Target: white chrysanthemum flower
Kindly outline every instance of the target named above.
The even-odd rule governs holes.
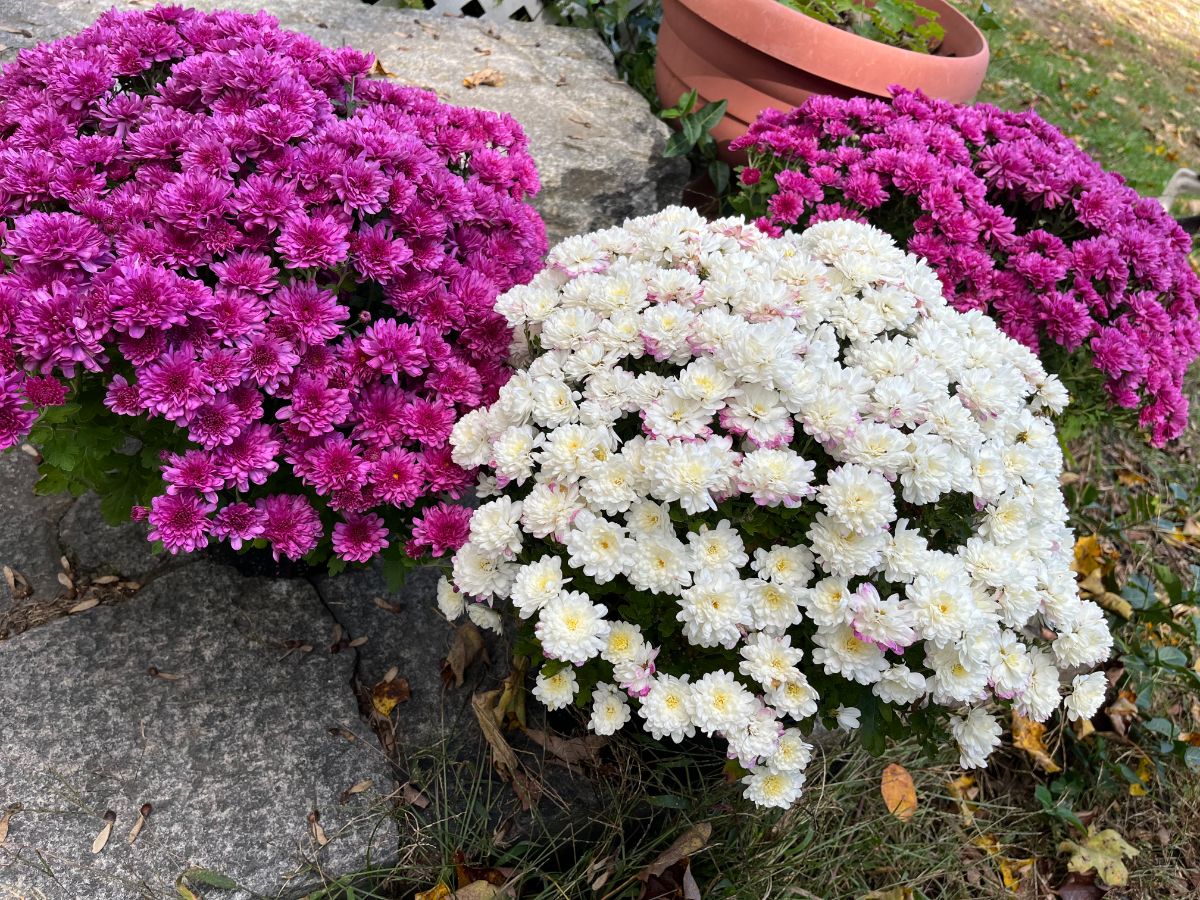
[[[1112,639],[1102,610],[1094,602],[1078,603],[1076,614],[1069,626],[1060,631],[1058,637],[1050,647],[1061,666],[1070,667],[1095,665],[1107,659],[1112,649]]]
[[[1034,648],[1029,654],[1031,665],[1031,675],[1024,689],[1019,691],[1014,698],[1014,708],[1024,717],[1041,723],[1049,718],[1060,704],[1061,694],[1060,675],[1051,655],[1041,648]]]
[[[787,448],[773,449],[759,449],[747,452],[741,461],[737,476],[737,486],[760,505],[794,507],[813,494],[812,482],[815,464]]]
[[[609,515],[616,515],[626,512],[639,498],[636,475],[629,459],[623,455],[617,454],[596,465],[580,483],[581,494],[590,507]]]
[[[884,576],[887,580],[896,583],[910,583],[921,573],[923,561],[928,550],[928,542],[918,529],[908,527],[909,523],[907,519],[901,519],[895,525],[883,550]]]
[[[565,533],[572,519],[584,507],[578,486],[549,483],[540,483],[535,485],[522,503],[521,523],[525,531],[536,538],[545,538],[551,535],[560,535]]]
[[[986,697],[990,670],[988,666],[972,659],[957,645],[937,646],[926,643],[926,665],[935,672],[929,680],[930,692],[935,703],[946,705],[980,701]]]
[[[566,585],[572,579],[563,577],[561,557],[545,555],[536,561],[520,567],[515,574],[510,594],[510,598],[521,618],[526,619],[535,614],[549,602],[562,594]]]
[[[543,444],[544,436],[530,425],[519,425],[506,428],[491,446],[492,460],[498,475],[509,481],[522,485],[532,476],[534,464],[533,453]]]
[[[497,634],[502,633],[502,620],[499,612],[484,603],[472,603],[467,605],[466,610],[468,617],[473,624],[482,629],[491,631]]]
[[[990,656],[992,666],[990,678],[993,691],[999,698],[1010,699],[1025,689],[1033,672],[1033,664],[1025,646],[1014,632],[1002,631],[998,645]]]
[[[776,710],[759,703],[756,710],[740,727],[722,732],[722,736],[728,743],[727,756],[732,759],[737,759],[740,765],[747,768],[752,767],[776,752],[784,726],[779,722]]]
[[[852,627],[859,637],[899,654],[916,640],[913,611],[900,603],[899,595],[894,594],[885,599],[881,597],[876,588],[868,582],[857,587],[851,606],[853,612]]]
[[[692,564],[697,572],[713,572],[739,569],[747,563],[748,559],[741,536],[730,524],[729,520],[722,518],[714,528],[702,524],[698,530],[687,534],[687,540],[692,556]]]
[[[786,682],[796,680],[801,674],[796,667],[804,655],[804,650],[791,647],[791,638],[787,635],[773,636],[762,633],[749,635],[739,650],[742,660],[738,668],[740,673],[751,678],[768,690]]]
[[[466,607],[466,599],[463,594],[456,590],[447,578],[443,577],[438,581],[436,589],[436,601],[439,610],[447,620],[453,622],[464,614]]]
[[[835,713],[835,717],[839,728],[844,731],[849,732],[856,730],[861,727],[861,710],[855,707],[847,707],[840,704]]]
[[[573,701],[578,690],[578,685],[574,669],[570,665],[559,669],[554,675],[547,675],[545,669],[538,672],[535,681],[535,685],[532,692],[535,698],[552,711],[566,707]]]
[[[912,671],[904,664],[893,664],[872,687],[872,692],[884,702],[894,705],[903,706],[910,704],[924,697],[927,691],[927,678],[920,673]]]
[[[1075,676],[1072,682],[1072,690],[1063,703],[1069,719],[1074,721],[1091,719],[1099,709],[1104,700],[1108,685],[1108,681],[1104,672],[1094,672],[1087,674]]]
[[[668,509],[665,505],[647,499],[635,502],[630,508],[625,517],[626,524],[632,536],[636,538],[644,535],[655,534],[674,536]]]
[[[887,544],[887,534],[882,531],[866,534],[856,531],[833,519],[824,513],[818,513],[807,534],[814,554],[821,567],[831,575],[847,578],[867,574],[880,563],[883,551]]]
[[[808,548],[801,546],[790,547],[781,545],[773,545],[770,549],[756,548],[751,568],[762,578],[785,588],[802,588],[808,585],[814,574],[814,556]]]
[[[452,458],[455,463],[466,468],[472,468],[487,463],[491,448],[490,438],[491,412],[485,409],[476,409],[467,413],[455,423],[451,433]]]
[[[803,771],[811,761],[813,754],[813,746],[804,740],[802,733],[796,728],[787,728],[779,736],[778,743],[775,751],[766,764],[778,771]]]
[[[643,656],[646,649],[646,643],[639,625],[617,619],[611,622],[605,647],[601,652],[601,657],[607,662],[615,666],[631,662]]]
[[[784,586],[759,579],[748,579],[744,583],[747,592],[753,628],[768,634],[783,634],[791,626],[799,623],[803,617],[799,607],[800,589]]]
[[[470,522],[470,540],[482,553],[510,558],[516,555],[522,545],[522,534],[519,526],[522,504],[518,501],[514,502],[510,497],[503,496],[481,506],[473,512]]]
[[[671,443],[656,440],[649,443],[647,450],[651,455],[647,462],[652,494],[658,500],[679,503],[687,513],[694,514],[717,507],[714,495],[727,493],[731,488],[738,455],[733,452],[730,438],[713,437],[707,440],[688,443]]]
[[[804,773],[794,770],[778,770],[768,766],[760,766],[741,779],[746,786],[743,796],[760,807],[772,807],[786,809],[794,804],[801,795],[805,781]]]
[[[753,695],[737,681],[731,673],[721,670],[703,676],[691,685],[688,700],[688,708],[691,720],[700,731],[706,735],[736,730],[745,727],[760,705]]]
[[[812,652],[813,661],[822,665],[826,674],[840,674],[847,679],[867,686],[878,680],[889,665],[882,650],[874,644],[859,639],[851,626],[843,624],[830,627],[819,626],[812,640],[817,646]]]
[[[850,623],[853,617],[853,607],[854,595],[850,590],[846,579],[838,578],[827,578],[820,581],[810,589],[801,593],[801,601],[809,618],[813,620],[819,627],[831,627]]]
[[[691,644],[702,647],[721,646],[732,649],[742,637],[741,629],[749,626],[751,622],[749,597],[746,585],[733,574],[722,571],[707,573],[692,586],[683,591],[679,601],[678,621],[684,623],[684,635]]]
[[[592,578],[599,584],[607,583],[623,572],[628,563],[632,543],[621,525],[594,514],[584,509],[575,518],[563,541],[568,553],[570,565]]]
[[[960,767],[965,768],[981,768],[986,766],[988,758],[993,750],[999,745],[1002,728],[998,721],[982,707],[974,707],[964,716],[952,717],[950,726],[952,734],[959,746],[960,752]]]
[[[863,534],[878,533],[896,518],[893,488],[883,476],[858,465],[848,464],[828,472],[826,484],[818,490],[817,495],[829,516],[847,528]]]
[[[546,656],[552,659],[567,660],[578,666],[599,654],[605,647],[609,626],[604,617],[607,611],[603,605],[593,604],[586,594],[576,591],[566,591],[547,603],[540,611],[535,632]]]
[[[453,581],[459,590],[472,597],[489,597],[493,594],[503,596],[508,594],[516,569],[514,564],[497,558],[482,551],[468,540],[455,554],[452,566]]]
[[[633,540],[633,547],[626,572],[627,577],[634,588],[657,594],[679,595],[683,589],[692,584],[692,572],[690,568],[690,550],[669,531],[640,532]]]
[[[599,735],[612,735],[629,721],[631,714],[627,697],[612,684],[600,684],[592,693],[592,710],[588,725],[589,729]]]
[[[764,694],[765,701],[781,713],[799,721],[812,716],[817,712],[819,696],[804,674],[800,674],[791,680],[779,684],[766,690]]]
[[[686,677],[680,678],[666,674],[659,674],[652,680],[649,692],[640,700],[639,713],[645,721],[645,729],[657,740],[668,738],[677,743],[695,734],[696,728],[690,713],[691,699],[691,687]]]

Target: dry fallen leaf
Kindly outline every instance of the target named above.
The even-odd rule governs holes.
[[[307,820],[312,838],[317,843],[318,847],[325,847],[329,842],[324,830],[320,823],[320,814],[318,810],[314,809],[307,815]]]
[[[369,640],[369,636],[363,635],[350,641],[348,645],[349,648],[357,648],[366,644]]]
[[[452,900],[493,900],[500,895],[500,890],[494,885],[480,879],[457,890],[450,896]]]
[[[395,614],[401,612],[401,607],[395,604],[393,604],[381,597],[376,597],[374,600],[374,604],[379,608],[385,611]]]
[[[1093,572],[1103,567],[1107,554],[1097,535],[1088,535],[1077,538],[1074,549],[1074,560],[1071,568],[1085,578]]]
[[[1105,709],[1115,732],[1120,735],[1124,736],[1128,729],[1129,722],[1138,717],[1138,709],[1131,692],[1122,691],[1114,702]]]
[[[379,682],[372,689],[371,695],[373,708],[382,716],[387,718],[399,703],[405,702],[411,698],[411,690],[407,678],[394,678]]]
[[[900,820],[907,821],[911,819],[917,807],[917,799],[914,782],[909,772],[902,766],[896,763],[891,763],[884,768],[881,778],[880,788],[883,799],[889,811]]]
[[[92,849],[92,854],[99,854],[104,848],[108,842],[114,827],[116,819],[116,815],[113,811],[109,810],[104,815],[105,824],[93,842]]]
[[[602,735],[590,734],[572,738],[564,738],[551,732],[534,729],[525,729],[525,735],[559,760],[571,765],[585,761],[594,762],[600,749],[608,743],[609,739]]]
[[[1061,768],[1049,753],[1044,743],[1045,725],[1022,716],[1013,709],[1011,720],[1011,728],[1014,745],[1027,753],[1042,770],[1048,773],[1060,772]]]
[[[975,812],[979,805],[973,802],[979,793],[979,789],[976,785],[974,777],[964,774],[946,784],[951,797],[957,804],[964,827],[970,827],[975,821]]]
[[[9,832],[11,820],[15,814],[21,811],[23,807],[20,803],[14,803],[9,806],[0,818],[0,845],[4,844],[7,838]]]
[[[1120,484],[1127,487],[1134,487],[1148,483],[1148,479],[1140,474],[1129,469],[1123,468],[1117,471],[1116,475]]]
[[[363,792],[370,788],[373,784],[372,779],[365,779],[356,783],[342,792],[339,798],[339,804],[346,804],[352,796]]]
[[[429,805],[429,799],[417,788],[410,782],[406,782],[400,789],[404,802],[419,809],[426,809]]]
[[[93,608],[99,605],[99,599],[95,597],[91,597],[74,605],[68,609],[68,613],[73,614],[83,612]]]
[[[638,875],[639,880],[646,881],[651,877],[661,875],[669,868],[685,858],[693,855],[703,849],[711,838],[712,826],[705,821],[691,827],[681,835],[664,851]]]
[[[452,892],[449,886],[440,882],[428,891],[422,892],[416,894],[414,900],[449,900],[452,896]]]
[[[500,729],[497,713],[496,703],[502,693],[498,690],[473,695],[471,703],[473,711],[492,753],[492,762],[502,779],[511,783],[524,809],[530,809],[541,791],[541,786],[523,770],[514,752]],[[498,717],[504,717],[502,710]]]
[[[448,686],[452,681],[455,687],[462,687],[466,670],[480,657],[486,657],[486,650],[483,635],[479,628],[469,621],[459,626],[455,631],[450,649],[442,666],[442,680]]]
[[[487,67],[470,74],[463,79],[463,86],[469,89],[481,86],[499,87],[504,85],[504,75],[499,71],[491,67]]]
[[[1128,881],[1128,871],[1123,861],[1125,857],[1131,858],[1138,855],[1138,850],[1126,842],[1119,832],[1112,829],[1097,831],[1089,826],[1087,838],[1081,844],[1071,841],[1064,841],[1059,844],[1059,853],[1070,853],[1067,870],[1083,874],[1094,870],[1101,880],[1111,886],[1125,886]]]
[[[395,73],[388,71],[383,65],[377,56],[369,74],[373,77],[378,77],[393,78],[397,77]]]

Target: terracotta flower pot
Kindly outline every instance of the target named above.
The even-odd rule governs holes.
[[[656,87],[663,106],[674,106],[685,92],[695,88],[702,102],[728,100],[727,114],[712,132],[722,147],[744,132],[764,108],[791,109],[815,93],[839,96],[888,96],[888,85],[899,84],[953,102],[971,102],[983,81],[989,57],[986,39],[973,23],[943,0],[923,0],[923,5],[937,12],[946,34],[937,54],[924,54],[882,44],[814,19],[773,0],[663,0],[663,17],[658,39]]]

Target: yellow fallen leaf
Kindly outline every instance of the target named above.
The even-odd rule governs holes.
[[[1147,795],[1148,791],[1146,786],[1151,782],[1154,774],[1154,765],[1148,756],[1142,756],[1139,760],[1135,773],[1138,779],[1138,783],[1131,783],[1129,786],[1129,793],[1133,796],[1143,796]]]
[[[970,827],[975,821],[975,812],[978,808],[977,804],[972,802],[978,795],[979,790],[975,785],[975,778],[965,774],[947,783],[947,788],[952,798],[957,804],[964,827]]]
[[[1103,608],[1118,615],[1127,620],[1131,619],[1133,614],[1133,607],[1126,599],[1119,595],[1109,591],[1105,591],[1093,596],[1094,600]]]
[[[408,681],[404,678],[394,678],[377,683],[372,689],[371,695],[373,708],[382,716],[387,717],[399,703],[409,700],[411,696],[411,691]]]
[[[1088,535],[1077,538],[1074,549],[1074,561],[1072,567],[1074,571],[1085,577],[1101,567],[1104,556],[1099,537],[1095,535]]]
[[[413,900],[448,900],[452,895],[451,889],[444,882],[440,882],[428,891],[418,893]]]
[[[1048,773],[1060,772],[1061,768],[1049,753],[1044,743],[1045,725],[1026,718],[1013,710],[1011,720],[1011,728],[1014,745],[1027,753],[1042,770]]]
[[[903,766],[892,762],[883,769],[880,786],[881,793],[888,810],[900,820],[907,821],[911,819],[917,807],[917,799],[914,782],[908,771]]]
[[[1148,479],[1140,474],[1129,469],[1122,468],[1117,471],[1117,478],[1120,484],[1127,487],[1133,487],[1142,485],[1148,483]]]
[[[1059,844],[1059,853],[1069,853],[1068,870],[1082,874],[1094,870],[1099,878],[1108,885],[1120,887],[1128,883],[1128,871],[1124,863],[1124,858],[1132,858],[1138,855],[1137,849],[1127,843],[1119,833],[1113,829],[1098,831],[1089,826],[1087,838],[1081,843],[1066,840]]]
[[[1016,892],[1023,878],[1032,870],[1036,857],[1020,858],[1010,858],[999,854],[995,860],[1000,871],[1003,884],[1007,890]]]
[[[451,900],[492,900],[500,895],[500,889],[485,880],[479,880],[460,888],[451,895]]]

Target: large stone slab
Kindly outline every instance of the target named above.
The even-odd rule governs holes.
[[[398,839],[384,797],[393,791],[392,767],[361,720],[351,687],[355,651],[329,652],[334,620],[305,580],[243,578],[229,568],[197,561],[159,577],[129,601],[71,616],[0,642],[0,810],[21,803],[0,853],[0,895],[123,899],[175,896],[174,880],[190,866],[208,867],[235,879],[244,889],[226,896],[297,896],[329,874],[337,876],[394,859]],[[116,814],[116,828],[106,848],[94,855],[91,847],[108,809]],[[134,846],[126,838],[143,802],[154,810]],[[314,808],[330,843],[318,847],[307,819]],[[371,787],[344,799],[341,792],[367,779]],[[301,642],[313,650],[287,653],[287,641]]]
[[[616,77],[609,50],[588,30],[522,23],[496,23],[367,5],[349,0],[192,0],[189,5],[204,8],[265,9],[289,28],[308,33],[329,46],[349,45],[375,53],[386,71],[401,82],[429,88],[451,103],[509,112],[523,124],[544,185],[537,202],[553,242],[568,235],[619,224],[625,217],[648,214],[679,200],[688,170],[685,161],[661,157],[670,131],[651,112],[643,98]],[[118,0],[0,0],[0,24],[4,24],[5,59],[16,50],[81,29],[108,8],[146,8]],[[504,77],[501,86],[464,87],[464,78],[485,68],[495,69]]]
[[[15,597],[6,580],[0,580],[0,618],[23,602],[41,602],[55,597],[64,590],[58,580],[63,552],[58,539],[58,523],[72,503],[72,498],[66,495],[39,497],[32,492],[37,479],[36,463],[33,458],[18,450],[0,453],[0,566],[6,566],[13,570],[17,591]]]

